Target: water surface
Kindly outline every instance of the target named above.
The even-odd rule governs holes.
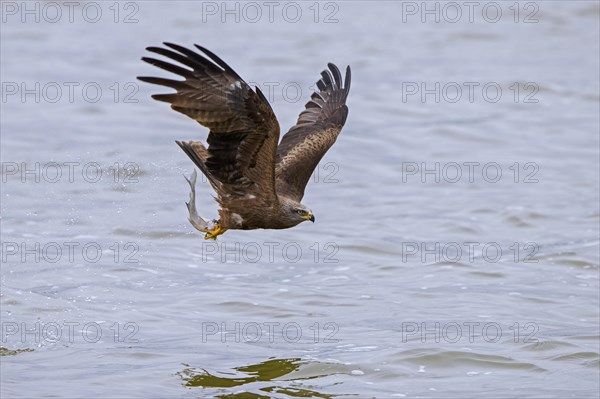
[[[510,2],[498,2],[504,15],[492,23],[477,10],[471,23],[465,15],[454,24],[448,8],[438,21],[423,17],[419,2],[343,2],[317,3],[294,3],[303,13],[297,22],[278,13],[287,3],[279,3],[271,23],[264,5],[260,19],[239,4],[239,15],[223,13],[221,2],[118,3],[98,3],[103,15],[97,23],[88,22],[76,8],[72,23],[66,13],[53,24],[52,14],[21,20],[21,10],[4,10],[2,28],[2,193],[1,356],[2,397],[219,397],[223,398],[462,397],[598,397],[599,354],[599,8],[594,1],[535,2],[515,16]],[[302,201],[314,210],[318,222],[283,231],[228,232],[216,242],[206,242],[186,221],[187,185],[181,174],[190,174],[192,165],[173,140],[206,138],[206,130],[149,97],[163,90],[136,82],[135,76],[161,73],[140,61],[146,47],[164,41],[207,46],[232,65],[242,77],[268,92],[283,131],[293,124],[326,62],[352,66],[353,81],[348,103],[351,112],[341,137],[320,165]],[[217,216],[209,185],[204,181],[198,189],[198,206],[203,216]]]

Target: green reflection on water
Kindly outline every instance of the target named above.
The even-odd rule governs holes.
[[[247,376],[239,376],[231,372],[232,377],[221,376],[228,373],[223,373],[219,376],[214,375],[205,370],[200,371],[188,366],[181,372],[177,374],[183,378],[185,387],[220,388],[227,388],[236,387],[257,382],[271,382],[298,370],[306,362],[299,358],[293,358],[289,359],[272,359],[252,365],[233,368],[236,372],[245,374]],[[258,388],[260,391],[300,398],[313,397],[327,399],[332,399],[334,395],[326,394],[302,388],[273,386]],[[267,399],[271,397],[256,393],[248,392],[238,392],[216,396],[219,398],[226,399],[240,399],[244,398],[255,399]],[[294,380],[306,380],[321,377],[323,375],[312,375],[312,376],[296,378]]]
[[[238,367],[233,370],[250,375],[247,377],[240,378],[236,377],[231,378],[215,376],[204,370],[199,373],[191,368],[184,369],[182,373],[182,378],[186,381],[185,385],[189,387],[211,387],[215,388],[220,387],[234,387],[258,381],[270,381],[283,376],[299,369],[301,363],[301,359],[297,358],[291,359],[273,359],[254,365]]]
[[[9,350],[10,349],[4,347],[0,347],[0,356],[12,356],[16,355],[20,353],[27,352],[32,352],[35,350],[29,348],[25,349]]]
[[[267,387],[260,390],[272,393],[278,393],[287,395],[292,397],[305,398],[318,398],[329,399],[334,398],[334,395],[325,394],[310,390],[304,389],[295,388],[271,387]]]

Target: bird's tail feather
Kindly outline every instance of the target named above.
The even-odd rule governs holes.
[[[214,189],[218,192],[220,188],[220,184],[210,172],[207,167],[205,162],[208,157],[208,152],[201,142],[197,141],[175,141],[180,147],[196,165],[202,172],[207,178]]]

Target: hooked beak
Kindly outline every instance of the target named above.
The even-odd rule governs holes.
[[[308,215],[307,220],[309,220],[314,223],[315,222],[315,218],[313,214],[312,213],[308,213],[310,214]]]

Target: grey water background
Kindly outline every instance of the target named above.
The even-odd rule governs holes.
[[[437,14],[424,14],[421,2],[275,2],[271,22],[267,5],[257,2],[260,16],[240,2],[77,2],[71,22],[67,5],[57,2],[60,16],[44,2],[3,2],[1,31],[2,145],[1,397],[6,398],[59,397],[111,397],[332,398],[597,397],[599,390],[599,5],[589,1],[478,2],[471,23],[467,6],[458,1],[461,17],[445,2],[427,2]],[[167,75],[140,61],[145,47],[166,41],[207,46],[268,95],[284,132],[293,124],[327,62],[353,66],[348,121],[339,139],[318,167],[303,202],[313,209],[317,222],[282,231],[229,232],[209,243],[186,222],[188,187],[182,175],[192,172],[192,164],[173,142],[179,139],[205,139],[207,130],[149,97],[166,90],[136,82],[137,75]],[[207,182],[198,187],[198,207],[202,215],[216,217],[216,205]],[[35,14],[22,12],[25,3]]]

